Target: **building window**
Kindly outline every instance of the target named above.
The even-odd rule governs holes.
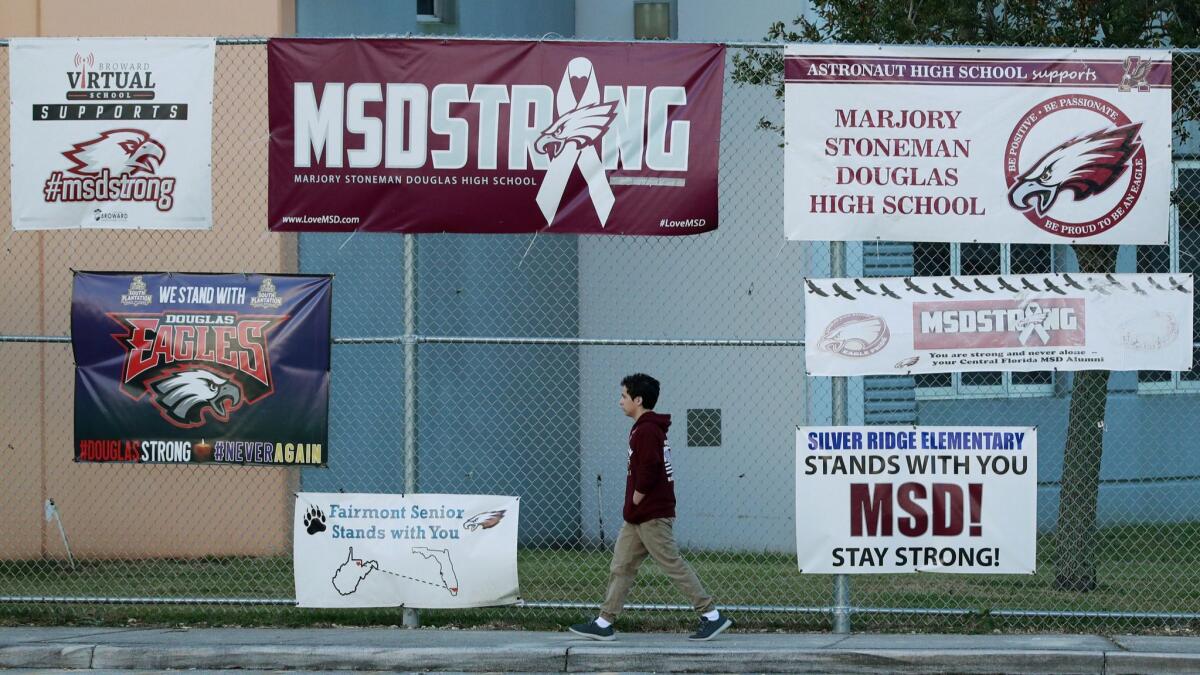
[[[721,409],[687,409],[687,443],[689,447],[719,447],[721,443]]]
[[[914,243],[913,248],[914,276],[942,276],[1009,275],[1049,273],[1054,271],[1054,248],[1049,245],[1019,244],[941,243]],[[1010,397],[1045,396],[1053,393],[1054,375],[1053,371],[1013,372],[978,372],[925,374],[915,376],[918,399],[986,397]]]
[[[1200,160],[1176,161],[1175,168],[1174,202],[1171,209],[1169,240],[1167,245],[1153,246],[1138,246],[1136,253],[1137,273],[1188,273],[1200,276]],[[1200,391],[1200,364],[1197,359],[1200,354],[1196,342],[1200,335],[1200,317],[1193,307],[1193,350],[1192,368],[1187,371],[1138,371],[1138,393],[1162,393],[1185,392],[1194,393]]]
[[[668,40],[674,38],[674,2],[668,1],[647,1],[635,0],[634,7],[634,39],[661,40]]]
[[[456,0],[417,0],[417,12],[416,20],[420,23],[437,23],[450,24],[454,23],[454,5]]]

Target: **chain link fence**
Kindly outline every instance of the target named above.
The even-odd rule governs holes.
[[[1073,377],[1063,373],[980,373],[893,378],[807,379],[804,368],[802,278],[835,274],[889,276],[1070,271],[1075,260],[1069,246],[877,243],[835,246],[784,241],[782,138],[759,121],[783,122],[783,106],[772,87],[726,83],[721,134],[720,229],[704,235],[672,238],[556,235],[277,234],[266,231],[266,55],[263,41],[230,40],[217,48],[213,135],[214,227],[208,232],[119,231],[5,232],[0,293],[0,608],[120,605],[225,605],[273,621],[296,622],[291,563],[291,507],[294,491],[401,492],[413,481],[420,492],[518,494],[523,498],[519,568],[524,606],[453,614],[528,626],[590,616],[602,596],[623,499],[628,423],[616,407],[621,376],[645,370],[664,382],[658,411],[670,413],[680,516],[676,531],[687,556],[719,603],[746,623],[821,628],[844,603],[858,628],[1011,626],[1035,630],[1082,630],[1101,622],[1124,630],[1200,623],[1200,448],[1195,439],[1200,373],[1112,373],[1104,416],[1104,446],[1094,553],[1098,586],[1089,592],[1056,590],[1055,525]],[[72,269],[335,273],[330,465],[322,470],[253,467],[73,464],[71,457],[73,379],[68,320]],[[939,575],[854,576],[835,601],[833,577],[798,573],[794,553],[794,426],[837,421],[853,424],[1032,425],[1039,426],[1039,566],[1033,576]],[[1117,271],[1200,271],[1200,157],[1177,156],[1171,245],[1121,248]],[[630,597],[633,614],[670,623],[692,618],[666,577],[647,564]],[[0,210],[9,212],[8,107],[0,111]],[[1175,67],[1200,81],[1200,52],[1175,51]],[[7,50],[0,49],[0,99],[8,95]],[[416,464],[405,466],[405,443],[415,448]],[[53,500],[61,520],[47,519],[46,500]]]

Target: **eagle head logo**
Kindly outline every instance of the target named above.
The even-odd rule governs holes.
[[[233,382],[207,370],[193,369],[174,373],[151,384],[157,406],[175,423],[182,426],[197,426],[204,423],[206,410],[222,422],[228,421],[228,413],[242,401],[241,388]]]
[[[1134,123],[1110,129],[1105,129],[1070,140],[1052,149],[1016,180],[1009,191],[1009,201],[1012,207],[1020,211],[1034,210],[1039,217],[1045,216],[1062,192],[1067,189],[1074,193],[1074,199],[1078,201],[1104,192],[1125,172],[1130,158],[1142,145],[1139,134],[1142,123]]]
[[[554,159],[565,150],[568,145],[574,145],[577,151],[597,142],[609,128],[615,117],[616,101],[612,101],[582,106],[574,109],[558,118],[535,140],[534,151]]]
[[[468,530],[474,531],[480,529],[489,529],[494,527],[500,523],[507,510],[496,510],[494,511],[486,511],[474,516],[463,523],[463,527]]]
[[[885,321],[877,316],[857,313],[840,316],[829,324],[818,341],[818,346],[822,350],[847,356],[866,356],[880,351],[890,340],[890,332]]]
[[[145,132],[137,129],[117,129],[102,132],[99,137],[73,145],[72,149],[61,153],[74,164],[68,171],[78,175],[97,175],[106,168],[113,176],[154,174],[165,159],[165,147]]]

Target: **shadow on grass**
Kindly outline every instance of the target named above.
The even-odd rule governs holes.
[[[1062,592],[1053,588],[1053,537],[1040,536],[1037,573],[1030,575],[967,575],[947,574],[855,575],[851,581],[854,630],[945,632],[1194,632],[1200,621],[1166,618],[1050,616],[997,617],[995,610],[1032,610],[1065,612],[1196,613],[1200,604],[1200,524],[1111,527],[1101,531],[1099,565],[1100,588],[1090,593]],[[285,601],[294,597],[292,562],[290,557],[234,558],[82,561],[74,571],[62,561],[0,561],[0,596],[110,599],[106,602],[0,602],[0,621],[6,624],[75,625],[310,626],[391,626],[400,624],[399,609],[315,610],[256,604],[256,600]],[[721,605],[821,609],[819,613],[792,611],[736,611],[740,629],[755,631],[827,631],[833,579],[828,575],[800,575],[793,555],[691,551],[686,555]],[[607,583],[609,552],[596,550],[524,549],[519,552],[521,591],[526,602],[589,604],[579,609],[512,607],[472,610],[422,610],[423,625],[538,630],[554,630],[591,617]],[[625,631],[690,631],[696,617],[689,611],[627,611],[619,625]],[[655,564],[645,564],[629,599],[631,603],[679,605],[684,601]],[[197,604],[119,604],[129,598],[194,598]],[[896,614],[864,611],[868,608],[914,610]],[[206,599],[221,599],[223,604],[200,604]],[[919,614],[928,610],[952,612],[944,614]]]

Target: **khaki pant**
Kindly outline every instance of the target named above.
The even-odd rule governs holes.
[[[614,622],[623,609],[625,600],[640,566],[647,556],[651,557],[658,563],[682,594],[688,598],[697,612],[708,613],[716,608],[714,601],[706,592],[693,569],[680,555],[673,531],[674,518],[659,518],[639,524],[624,523],[616,540],[610,571],[610,578],[605,600],[601,606],[600,616],[610,622]]]

